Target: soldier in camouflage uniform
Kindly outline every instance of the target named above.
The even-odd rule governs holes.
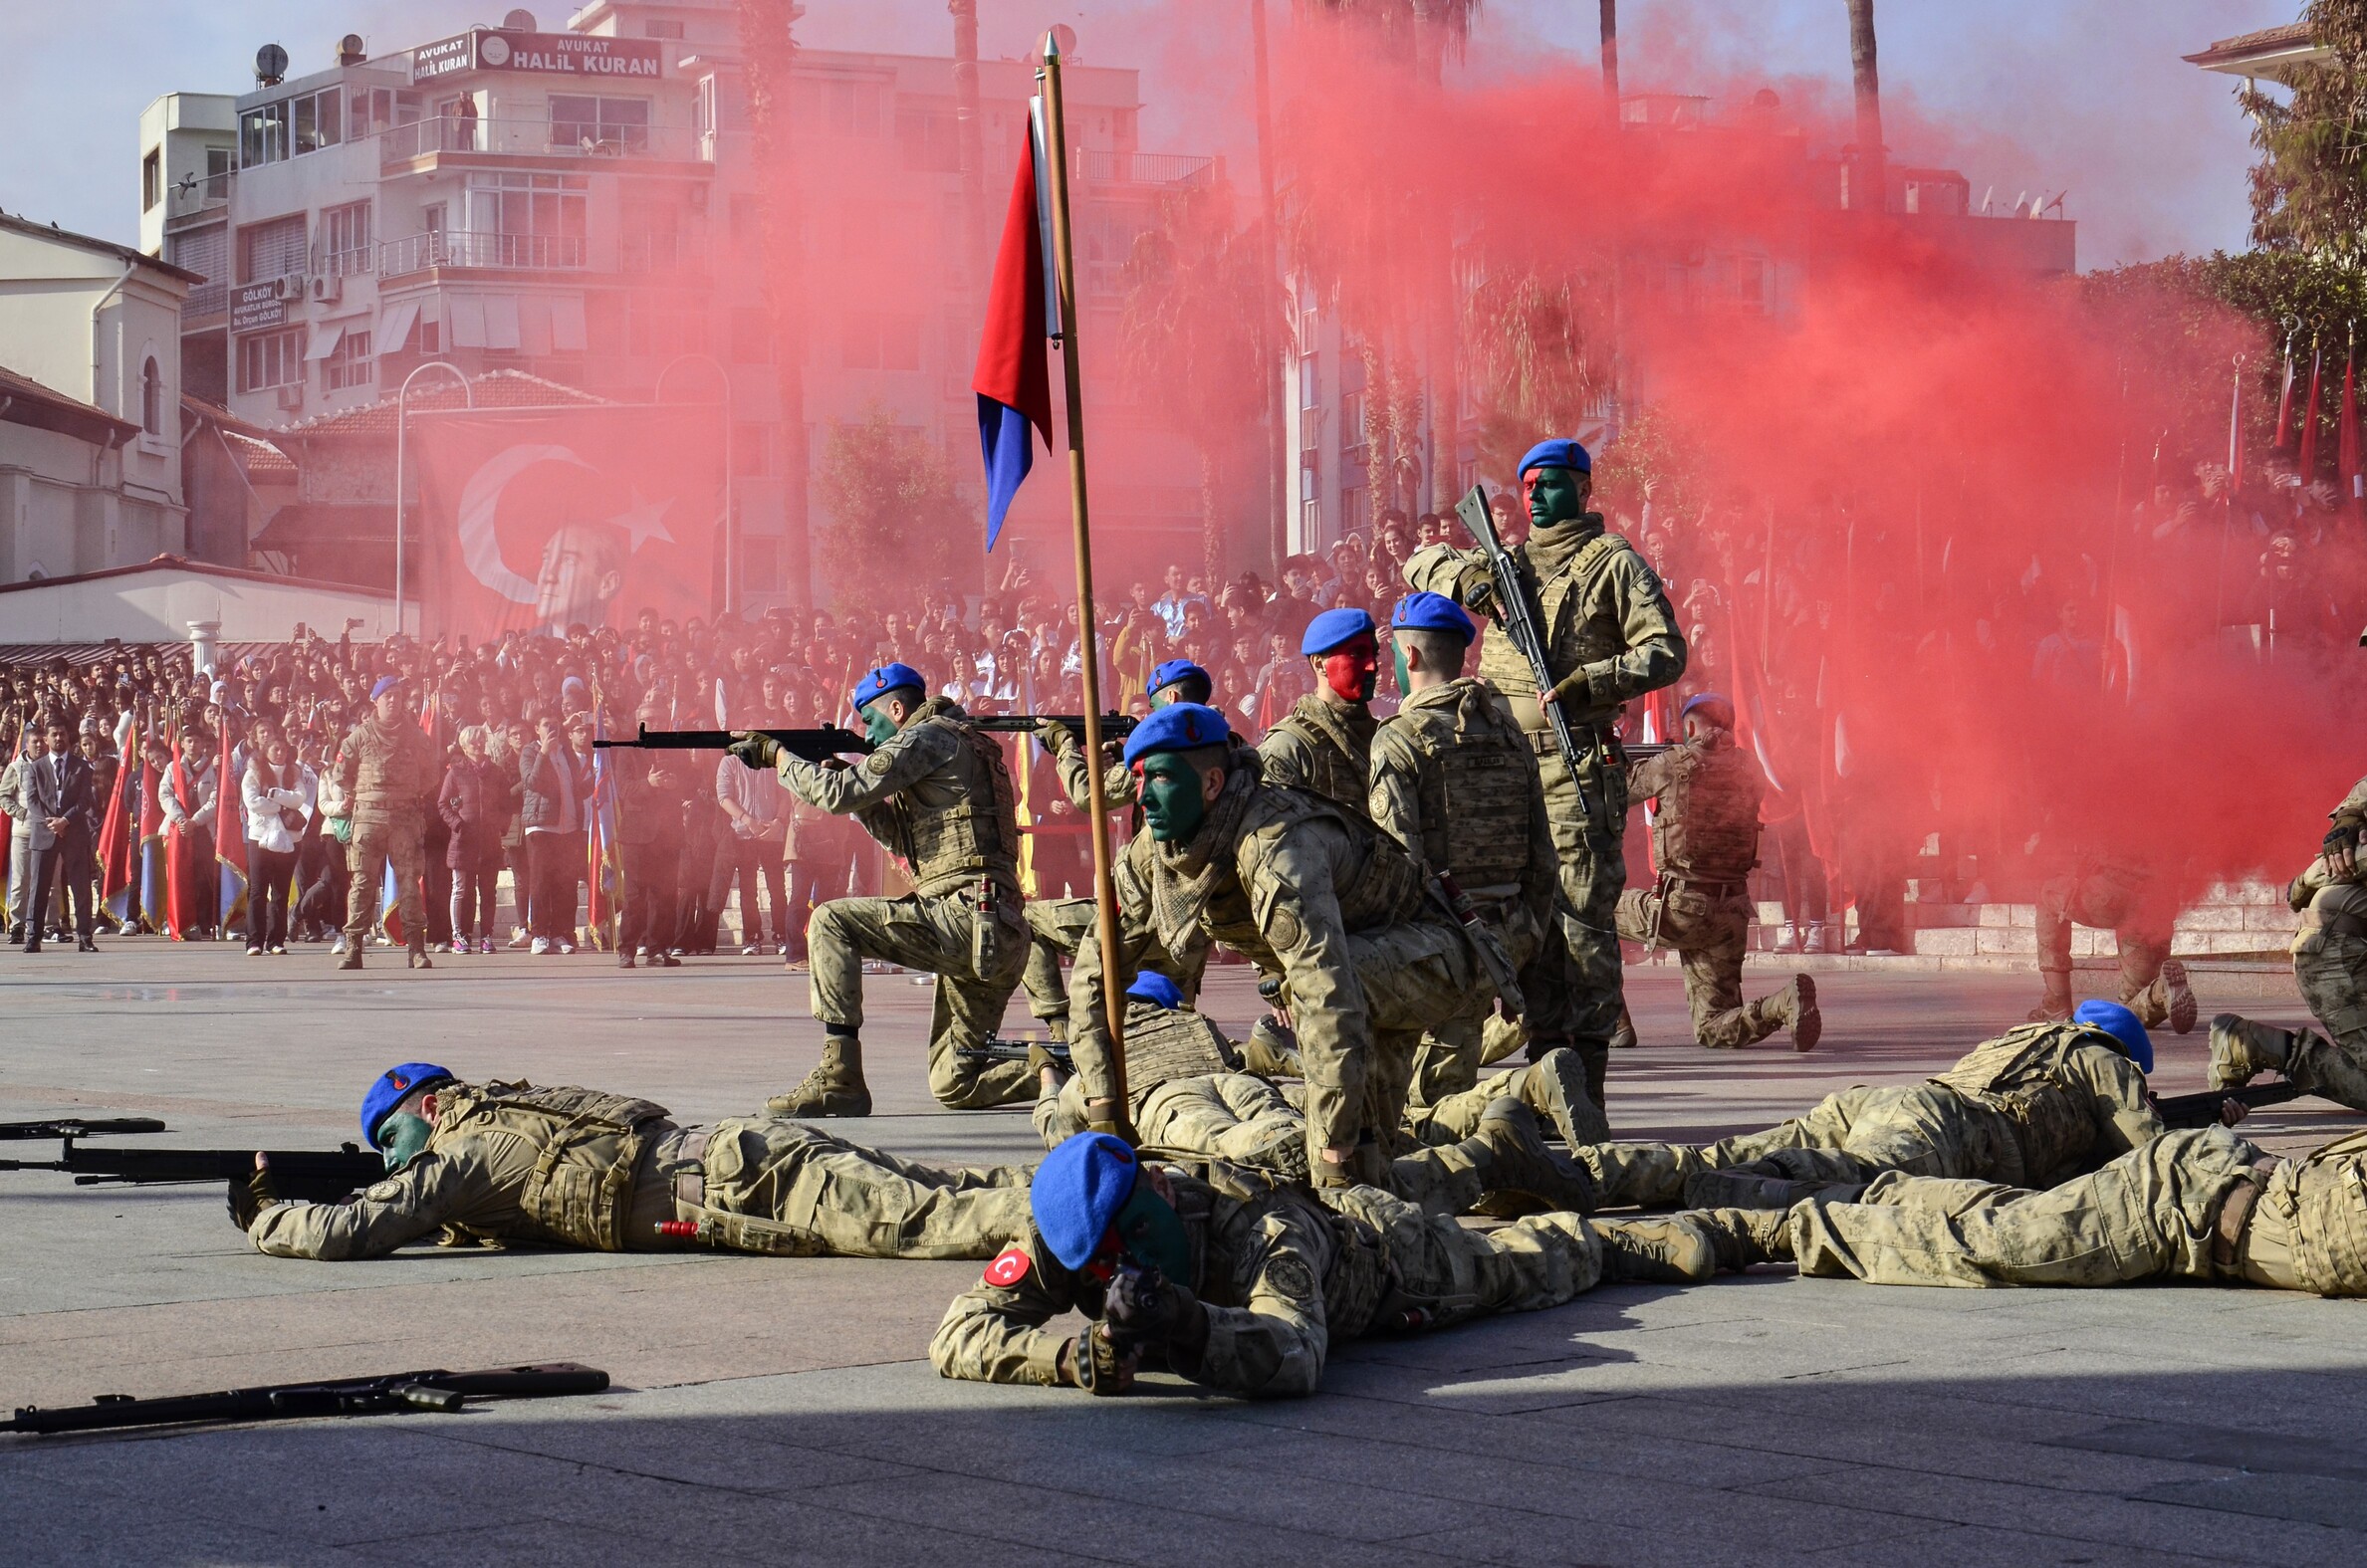
[[[1501,633],[1485,638],[1478,673],[1504,695],[1537,755],[1560,863],[1564,906],[1558,914],[1573,964],[1573,1044],[1588,1064],[1590,1098],[1603,1105],[1610,1043],[1623,1013],[1616,906],[1626,879],[1622,845],[1628,801],[1610,726],[1625,702],[1678,680],[1686,667],[1686,645],[1661,583],[1641,555],[1584,506],[1591,487],[1590,457],[1578,442],[1557,440],[1540,443],[1521,463],[1531,518],[1530,538],[1512,552],[1536,607],[1558,703],[1579,746],[1579,774],[1573,778],[1552,737],[1530,665]],[[1404,569],[1409,586],[1450,596],[1470,609],[1493,613],[1494,581],[1482,554],[1441,544],[1417,552]]]
[[[2283,1029],[2226,1012],[2212,1019],[2212,1087],[2242,1084],[2260,1071],[2276,1071],[2301,1088],[2354,1109],[2367,1110],[2367,888],[2360,881],[2354,816],[2345,835],[2345,813],[2367,799],[2367,781],[2360,783],[2338,809],[2320,857],[2287,887],[2288,902],[2301,917],[2290,952],[2301,997],[2326,1033]]]
[[[1946,1073],[1913,1087],[1854,1087],[1828,1097],[1802,1117],[1709,1146],[1617,1143],[1572,1152],[1595,1173],[1604,1204],[1781,1207],[1824,1187],[1865,1184],[1884,1171],[2043,1188],[2069,1180],[2161,1135],[2164,1127],[2146,1088],[2152,1045],[2132,1011],[2115,1004],[2089,1001],[2068,1023],[2024,1025],[1976,1048]]]
[[[2060,1020],[2071,1009],[2071,936],[2073,924],[2114,930],[2122,978],[2120,998],[2150,1028],[2167,1022],[2176,1033],[2187,1033],[2195,1023],[2198,1009],[2184,964],[2170,956],[2176,910],[2165,905],[2162,881],[2150,867],[2117,857],[2086,857],[2074,870],[2046,881],[2039,889],[2036,907],[2036,943],[2043,990],[2041,1003],[2027,1014],[2030,1021]]]
[[[1392,659],[1404,703],[1373,737],[1367,809],[1373,821],[1431,873],[1448,875],[1496,937],[1514,970],[1525,1008],[1518,1026],[1538,1055],[1567,1045],[1572,1003],[1567,954],[1554,921],[1559,868],[1534,751],[1492,687],[1461,672],[1476,626],[1459,606],[1437,593],[1413,593],[1392,612]],[[1475,1087],[1483,1060],[1483,1032],[1492,1021],[1509,1031],[1516,1026],[1481,1006],[1434,1031],[1416,1054],[1413,1103],[1424,1106]],[[1509,1040],[1488,1055],[1501,1058],[1513,1048]]]
[[[1267,786],[1256,754],[1230,748],[1230,727],[1214,709],[1181,703],[1157,711],[1132,734],[1124,755],[1138,773],[1147,831],[1130,840],[1116,867],[1120,950],[1110,968],[1125,985],[1156,951],[1188,966],[1202,960],[1211,942],[1224,942],[1280,981],[1297,1032],[1308,1085],[1309,1171],[1319,1185],[1379,1176],[1405,1105],[1412,1053],[1423,1031],[1466,1010],[1484,980],[1470,940],[1433,902],[1411,860],[1363,818],[1304,790]],[[1093,1124],[1113,1125],[1117,1113],[1096,936],[1088,933],[1070,976],[1069,1043]]]
[[[377,680],[372,693],[374,712],[350,731],[339,752],[337,779],[352,803],[353,836],[347,847],[351,874],[346,952],[338,968],[360,970],[367,937],[378,916],[385,867],[391,866],[398,892],[399,912],[411,969],[433,968],[425,950],[426,920],[422,887],[426,815],[441,782],[442,767],[435,748],[407,714],[401,679],[390,675]]]
[[[1023,1063],[985,1063],[956,1049],[981,1043],[998,1026],[1028,958],[1028,941],[1018,880],[1015,792],[1000,746],[964,722],[964,710],[944,698],[927,698],[924,678],[905,664],[889,664],[867,674],[852,698],[876,748],[856,767],[815,765],[781,750],[760,732],[745,732],[731,750],[752,766],[777,767],[781,782],[802,801],[834,814],[849,814],[907,865],[915,891],[897,898],[843,898],[819,905],[810,923],[812,1011],[828,1034],[822,1060],[798,1088],[767,1103],[775,1116],[864,1116],[872,1106],[860,1063],[861,963],[874,958],[938,975],[927,1067],[931,1092],[949,1109],[983,1108],[1028,1098],[1034,1084]]]
[[[1359,811],[1363,809],[1369,778],[1369,760],[1376,724],[1369,707],[1377,681],[1378,644],[1373,618],[1363,609],[1342,608],[1323,611],[1308,622],[1301,648],[1317,677],[1316,691],[1300,698],[1289,714],[1275,724],[1258,747],[1265,777],[1271,784],[1303,788]]]
[[[1138,1146],[1152,1157],[1178,1160],[1213,1159],[1299,1180],[1307,1175],[1303,1085],[1293,1079],[1281,1085],[1242,1070],[1238,1052],[1214,1022],[1186,1006],[1181,992],[1168,977],[1146,970],[1129,986],[1124,1044],[1131,1118]],[[1590,1212],[1595,1205],[1591,1180],[1583,1171],[1544,1148],[1536,1135],[1539,1116],[1555,1114],[1566,1139],[1571,1131],[1567,1095],[1583,1107],[1582,1070],[1571,1052],[1557,1051],[1518,1073],[1502,1074],[1494,1095],[1455,1095],[1431,1122],[1433,1135],[1391,1162],[1383,1186],[1397,1196],[1439,1213],[1462,1214],[1491,1194],[1525,1194],[1545,1208]],[[1048,1065],[1033,1121],[1048,1150],[1088,1129],[1080,1082]]]
[[[1024,911],[1030,934],[1030,950],[1023,981],[1031,1011],[1057,1041],[1066,1039],[1067,1002],[1062,962],[1073,958],[1085,934],[1094,928],[1097,916],[1094,900],[1087,898],[1029,900]],[[1057,773],[1069,803],[1079,812],[1090,811],[1088,772],[1079,735],[1066,726],[1048,720],[1035,731],[1037,739],[1053,756]],[[1151,673],[1148,699],[1153,710],[1176,702],[1208,703],[1214,682],[1203,668],[1184,659],[1158,664]],[[1112,811],[1136,804],[1135,776],[1113,755],[1108,758],[1103,777],[1104,803]],[[1200,979],[1197,973],[1177,976],[1194,992]],[[1123,743],[1104,742],[1105,751]]]
[[[376,1079],[362,1109],[362,1132],[389,1159],[388,1177],[342,1204],[282,1203],[273,1195],[267,1169],[248,1187],[232,1187],[233,1214],[259,1250],[274,1256],[343,1259],[377,1256],[434,1233],[448,1243],[517,1241],[602,1250],[661,1250],[708,1246],[759,1253],[913,1258],[983,1258],[1029,1232],[1026,1169],[942,1170],[900,1160],[791,1121],[767,1118],[727,1119],[705,1127],[678,1127],[663,1108],[645,1100],[572,1087],[464,1083],[434,1064],[407,1063]]]
[[[1690,697],[1681,714],[1684,742],[1628,768],[1629,798],[1659,800],[1651,831],[1660,874],[1655,888],[1623,891],[1616,910],[1620,937],[1647,946],[1662,942],[1678,951],[1697,1041],[1711,1047],[1745,1047],[1788,1025],[1795,1050],[1811,1050],[1821,1034],[1821,1017],[1811,977],[1797,973],[1782,990],[1746,1006],[1740,983],[1753,909],[1747,879],[1758,862],[1759,810],[1764,784],[1756,762],[1734,744],[1734,706],[1713,692]]]
[[[1157,1350],[1170,1371],[1219,1393],[1260,1397],[1305,1396],[1316,1391],[1331,1344],[1373,1333],[1401,1334],[1563,1303],[1603,1280],[1696,1278],[1717,1264],[1706,1237],[1725,1232],[1713,1223],[1681,1227],[1664,1220],[1596,1221],[1550,1212],[1483,1232],[1365,1185],[1316,1191],[1228,1165],[1136,1167],[1132,1152],[1114,1138],[1083,1133],[1048,1156],[1030,1192],[1035,1232],[991,1261],[982,1281],[952,1302],[930,1345],[931,1360],[942,1376],[984,1382],[1083,1387],[1100,1396],[1126,1393],[1145,1350]],[[1072,1309],[1094,1320],[1073,1337],[1046,1331],[1048,1325]]]

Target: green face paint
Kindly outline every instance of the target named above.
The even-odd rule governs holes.
[[[1113,1219],[1113,1227],[1128,1255],[1139,1264],[1157,1269],[1170,1281],[1189,1287],[1193,1284],[1188,1236],[1175,1210],[1159,1196],[1148,1179],[1138,1179],[1133,1194]]]
[[[1193,837],[1207,814],[1200,775],[1179,754],[1162,752],[1146,757],[1139,763],[1140,796],[1146,822],[1155,841],[1180,843]]]
[[[1410,677],[1403,642],[1393,637],[1391,641],[1391,651],[1393,671],[1397,689],[1402,694],[1411,696]]]
[[[392,1174],[402,1169],[425,1148],[433,1132],[432,1124],[417,1116],[402,1112],[389,1114],[379,1126],[380,1145],[387,1172]]]
[[[1546,467],[1531,470],[1528,494],[1533,526],[1541,528],[1580,518],[1584,512],[1584,503],[1580,493],[1578,476],[1566,469]]]
[[[860,712],[866,738],[875,746],[884,745],[898,733],[896,725],[885,711],[885,702],[882,698],[864,706]]]

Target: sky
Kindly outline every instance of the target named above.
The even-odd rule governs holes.
[[[2083,268],[2244,245],[2249,148],[2229,79],[2199,72],[2179,59],[2217,39],[2293,19],[2297,0],[1885,0],[1876,10],[1892,157],[1959,167],[2002,207],[2022,191],[2067,192]],[[165,91],[246,91],[257,46],[280,41],[300,74],[327,64],[337,34],[358,31],[375,51],[404,48],[501,15],[494,0],[76,0],[71,5],[5,0],[0,26],[0,208],[126,243],[137,238],[137,114]],[[1077,30],[1079,59],[1142,70],[1145,147],[1248,157],[1253,147],[1242,117],[1248,0],[1050,0],[1033,8],[981,0],[982,54],[1018,57],[1045,24],[1064,20]],[[1623,0],[1621,85],[1628,90],[1702,91],[1767,83],[1786,95],[1846,92],[1847,28],[1839,0]],[[1572,0],[1485,0],[1467,71],[1511,71],[1555,55],[1593,64],[1597,7]],[[930,51],[951,46],[944,0],[808,0],[800,40],[818,47]],[[561,25],[563,5],[537,7],[547,28]],[[1279,26],[1294,0],[1267,0]]]

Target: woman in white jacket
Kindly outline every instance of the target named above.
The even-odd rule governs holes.
[[[242,782],[247,847],[248,911],[248,957],[286,953],[289,892],[304,831],[318,803],[318,780],[312,769],[296,761],[293,746],[284,734],[274,731],[261,755],[248,764]]]

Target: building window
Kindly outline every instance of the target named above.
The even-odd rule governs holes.
[[[548,100],[553,149],[647,151],[649,144],[649,100],[625,99],[555,94]]]
[[[759,423],[735,423],[732,433],[733,472],[737,477],[762,478],[773,476],[773,426]]]
[[[681,40],[684,36],[684,24],[678,20],[649,20],[644,23],[644,36],[652,39]]]
[[[323,362],[323,385],[325,392],[369,385],[373,377],[372,344],[368,331],[356,326],[347,328],[335,348]]]
[[[305,272],[307,250],[307,220],[304,214],[296,214],[242,227],[238,235],[239,257],[238,283],[247,284]]]
[[[446,239],[455,261],[462,265],[493,267],[572,268],[585,266],[589,180],[581,176],[517,173],[471,173],[465,182],[464,235]]]
[[[250,392],[303,383],[305,335],[303,329],[288,329],[244,336],[239,341],[239,391]]]
[[[338,144],[344,140],[344,88],[334,88],[260,106],[240,114],[240,166],[259,166]]]
[[[349,139],[355,139],[387,129],[395,122],[394,108],[396,95],[388,89],[355,87],[349,93],[346,127]]]
[[[240,166],[252,167],[284,160],[288,157],[288,101],[278,101],[243,112],[240,116]]]
[[[140,373],[141,425],[143,432],[152,436],[162,436],[163,381],[157,359],[152,355],[145,357]]]
[[[1367,510],[1366,492],[1360,488],[1343,488],[1340,495],[1342,524],[1343,529],[1351,530],[1359,526],[1365,517]],[[1311,542],[1312,534],[1306,537]]]
[[[897,115],[897,134],[904,168],[916,171],[952,172],[960,169],[955,117],[952,112],[913,108],[900,110]]]
[[[698,305],[628,294],[624,295],[625,350],[629,356],[670,358],[683,353],[706,353],[709,348],[708,313]],[[736,333],[745,325],[736,314],[733,324]],[[753,312],[761,328],[764,312]],[[768,362],[769,355],[753,362]]]
[[[1317,355],[1304,353],[1299,360],[1299,382],[1300,406],[1302,410],[1312,410],[1319,407],[1319,369]]]
[[[329,276],[340,277],[371,271],[371,207],[368,201],[359,201],[326,209],[321,213],[321,247],[324,253],[322,270]]]
[[[889,313],[849,312],[841,317],[842,365],[846,368],[915,371],[920,369],[920,318]]]
[[[141,172],[142,212],[152,210],[162,198],[161,148],[151,148],[142,159]]]
[[[343,140],[343,89],[331,89],[320,93],[302,95],[291,101],[291,123],[294,155],[299,155],[338,144]]]
[[[207,147],[206,152],[206,176],[203,189],[204,198],[208,200],[227,199],[233,149],[226,147]]]

